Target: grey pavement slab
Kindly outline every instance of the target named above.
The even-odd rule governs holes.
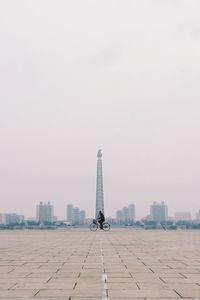
[[[24,299],[57,300],[132,300],[141,300],[200,299],[200,235],[198,231],[150,231],[123,229],[112,230],[108,232],[93,232],[83,229],[62,231],[0,231],[0,239],[2,247],[0,247],[0,299],[20,300]]]
[[[53,297],[37,298],[33,297],[29,298],[31,297],[22,297],[12,298],[8,297],[10,298],[6,298],[4,299],[11,300],[26,300],[24,299],[33,300],[37,299],[40,300],[59,300],[57,299],[62,300],[71,300],[70,297],[59,298],[55,297],[57,298]],[[79,298],[79,300],[83,300],[81,299]],[[2,300],[1,297],[0,299]],[[88,298],[87,300],[89,300]]]
[[[148,289],[140,290],[132,290],[129,289],[125,290],[112,290],[108,291],[108,296],[111,298],[118,297],[125,298],[138,297],[147,297],[168,298],[172,298],[177,297],[177,295],[174,291],[170,290],[152,289],[146,290]]]
[[[200,285],[199,287],[197,286],[191,286],[193,287],[187,286],[183,286],[181,287],[175,287],[176,292],[183,298],[189,297],[193,298],[197,298],[198,296],[200,299]]]
[[[0,290],[0,298],[9,298],[13,297],[17,298],[22,297],[26,298],[35,296],[38,291],[39,290],[29,290],[31,289],[27,290],[22,289],[20,290]]]
[[[84,298],[86,297],[80,297],[82,298],[78,297],[79,298],[75,297],[73,297],[69,300],[102,300],[102,297],[94,297],[96,298],[92,297],[88,298],[89,297]]]
[[[35,298],[49,298],[47,297],[52,298],[52,297],[57,298],[62,298],[66,297],[66,298],[71,296],[72,295],[72,291],[71,290],[61,289],[55,289],[53,290],[49,289],[47,290],[40,290],[35,296]]]

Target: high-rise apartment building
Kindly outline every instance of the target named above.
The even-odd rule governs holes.
[[[85,224],[86,214],[84,210],[81,210],[80,213],[79,220],[80,224]]]
[[[135,205],[133,204],[129,204],[128,209],[129,207],[129,220],[133,221],[134,223],[135,221]]]
[[[71,223],[72,225],[73,219],[73,205],[72,204],[68,204],[67,207],[67,221]]]
[[[128,207],[123,207],[120,211],[119,209],[116,213],[116,220],[118,224],[127,224],[135,222],[135,205],[130,203]]]
[[[38,222],[43,223],[53,223],[54,219],[54,209],[53,205],[49,202],[46,204],[42,202],[40,202],[36,209],[36,218]]]
[[[80,210],[78,207],[74,207],[72,204],[68,204],[67,207],[67,221],[71,223],[73,225],[81,225],[85,224],[85,221],[86,215],[84,210]]]
[[[150,218],[152,221],[161,222],[166,221],[168,218],[168,209],[167,204],[166,206],[163,200],[161,203],[159,203],[153,202],[153,203],[150,207]]]
[[[122,210],[117,210],[116,215],[116,220],[117,224],[122,224],[123,222],[123,215]]]
[[[74,207],[73,210],[73,216],[72,223],[75,225],[79,225],[80,223],[80,211],[78,207]]]
[[[122,211],[124,222],[128,223],[129,221],[129,211],[128,207],[124,207],[122,210]]]

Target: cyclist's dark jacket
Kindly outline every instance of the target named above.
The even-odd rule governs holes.
[[[102,224],[105,220],[104,214],[101,212],[100,212],[98,217],[98,221],[102,222]]]

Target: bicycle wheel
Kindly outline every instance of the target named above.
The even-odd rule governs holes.
[[[90,230],[92,231],[96,231],[98,229],[98,225],[94,223],[91,223],[89,226]]]
[[[105,231],[109,231],[111,226],[110,225],[110,224],[106,222],[107,223],[103,223],[103,230]]]

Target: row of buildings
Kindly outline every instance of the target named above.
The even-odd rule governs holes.
[[[24,222],[25,218],[23,215],[19,215],[14,213],[8,213],[2,214],[1,212],[0,217],[0,224],[6,225],[15,224],[20,224]]]
[[[192,221],[192,217],[190,212],[176,212],[173,217],[169,217],[168,212],[168,207],[163,200],[161,203],[153,202],[153,203],[150,207],[149,215],[142,219],[148,221],[153,221],[158,223],[163,222],[170,220],[172,220],[176,222],[182,221],[186,221],[190,222]],[[133,204],[129,204],[129,205],[124,207],[116,212],[116,218],[115,220],[116,224],[130,224],[130,225],[136,221],[135,215],[136,215],[135,209],[135,205]],[[196,221],[200,221],[200,209],[196,214]]]
[[[38,206],[37,204],[36,211],[36,221],[40,223],[46,224],[47,223],[52,223],[56,221],[58,220],[56,219],[58,218],[54,217],[54,209],[53,205],[49,202],[46,204],[42,202],[40,202]],[[84,210],[80,210],[78,207],[74,207],[72,204],[68,204],[67,207],[66,216],[66,220],[69,224],[74,225],[83,225],[85,224],[86,214]]]
[[[36,209],[36,220],[37,222],[45,224],[46,223],[52,223],[57,221],[57,219],[58,218],[54,217],[54,209],[53,205],[49,202],[46,204],[42,202],[40,202]],[[80,210],[78,207],[74,207],[72,204],[68,204],[67,207],[66,216],[66,220],[69,224],[74,225],[83,225],[85,224],[86,214],[84,210]]]
[[[38,222],[36,223],[47,225],[47,224],[51,224],[57,221],[57,219],[54,215],[54,206],[49,202],[45,203],[41,202],[36,206],[36,218],[30,220],[26,220],[27,221]],[[66,221],[72,225],[84,225],[86,222],[86,215],[84,210],[80,210],[78,207],[74,207],[72,204],[68,204],[70,205],[67,205],[66,217],[65,221]],[[23,215],[19,215],[14,213],[7,213],[3,214],[0,214],[0,225],[4,225],[21,224],[25,222],[25,217]]]
[[[166,206],[164,202],[159,203],[153,202],[153,203],[150,207],[150,214],[144,218],[145,220],[159,222],[167,221],[168,219],[168,209],[167,204]],[[130,225],[136,221],[135,214],[136,216],[135,209],[135,205],[133,204],[129,204],[129,205],[124,207],[116,212],[116,223],[119,224],[130,224]]]
[[[181,221],[192,221],[192,217],[190,212],[177,212],[174,214],[174,218],[168,216],[168,206],[163,202],[160,203],[154,202],[150,207],[149,215],[142,219],[146,221],[153,221],[158,223],[167,221],[172,220],[176,222]],[[54,206],[49,202],[45,203],[41,202],[36,206],[36,217],[32,220],[41,224],[49,224],[53,223],[57,221],[57,219],[54,215]],[[134,203],[124,207],[116,212],[116,218],[108,218],[113,224],[124,225],[130,225],[136,222],[136,211]],[[73,206],[72,204],[67,204],[66,215],[65,221],[72,225],[83,225],[92,220],[90,219],[86,219],[86,215],[85,211]],[[13,213],[0,214],[0,224],[6,225],[15,224],[20,224],[25,222],[25,216]],[[200,209],[196,215],[196,221],[200,221]]]
[[[160,222],[170,220],[172,220],[176,222],[182,221],[186,221],[191,222],[192,220],[192,216],[190,212],[183,211],[179,212],[175,212],[174,217],[169,217],[168,214],[168,206],[163,202],[160,203],[154,202],[153,203],[150,207],[150,212],[149,219],[152,221]],[[196,213],[196,217],[195,219],[196,221],[200,221],[200,210]]]

